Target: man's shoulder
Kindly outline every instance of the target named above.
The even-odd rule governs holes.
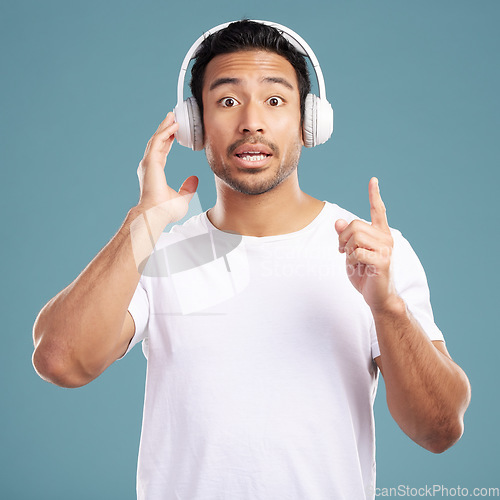
[[[356,219],[361,219],[357,215],[341,207],[335,203],[324,200],[326,204],[326,209],[328,212],[330,217],[337,219],[343,219],[350,222]]]
[[[208,233],[208,228],[206,222],[206,212],[202,212],[194,215],[189,215],[178,221],[170,224],[165,227],[161,235],[157,245],[161,246],[165,245],[169,245],[178,241],[187,239],[206,234]]]

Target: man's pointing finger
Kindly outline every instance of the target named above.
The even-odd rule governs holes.
[[[389,227],[386,214],[386,209],[383,201],[381,197],[379,188],[378,179],[374,177],[370,179],[369,186],[369,190],[370,212],[372,225],[379,228],[384,229],[388,229]]]

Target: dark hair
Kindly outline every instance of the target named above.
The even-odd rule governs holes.
[[[196,51],[194,64],[191,71],[191,78],[190,87],[193,96],[196,100],[202,117],[203,113],[202,91],[206,66],[217,55],[247,50],[263,50],[273,52],[287,59],[294,68],[297,76],[300,98],[301,122],[304,116],[305,101],[311,87],[308,68],[306,60],[289,41],[284,38],[279,30],[273,27],[249,20],[240,20],[232,23],[227,27],[210,35]]]

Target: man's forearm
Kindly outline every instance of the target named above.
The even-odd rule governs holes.
[[[129,211],[125,220],[117,233],[73,282],[47,303],[38,315],[33,330],[35,349],[33,360],[37,371],[45,378],[60,385],[71,386],[83,385],[97,376],[116,359],[116,354],[128,307],[140,278],[138,267],[149,255],[167,220],[157,218],[148,224],[143,212],[135,208]]]
[[[375,312],[374,318],[381,355],[377,360],[383,374],[386,387],[387,401],[390,412],[403,431],[424,448],[434,452],[444,451],[460,438],[463,431],[463,416],[470,399],[470,387],[467,377],[458,365],[446,354],[437,349],[408,310],[403,300],[397,297],[386,310]]]

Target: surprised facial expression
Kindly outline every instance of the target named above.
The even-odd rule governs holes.
[[[284,57],[272,52],[251,50],[219,55],[212,59],[206,67],[203,89],[203,106],[205,151],[208,162],[213,172],[221,181],[234,190],[246,194],[255,195],[264,193],[276,187],[296,171],[303,143],[300,120],[300,101],[297,77],[294,68]]]

